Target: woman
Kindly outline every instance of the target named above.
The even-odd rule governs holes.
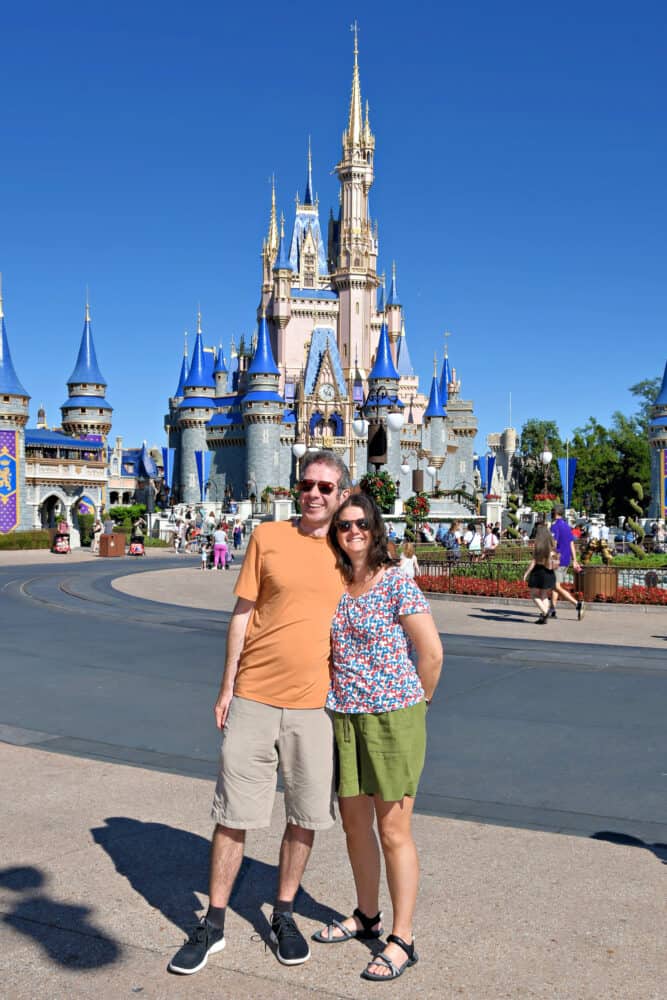
[[[414,545],[409,542],[403,543],[399,564],[400,571],[409,578],[413,579],[419,572],[419,565],[415,553]]]
[[[536,624],[543,625],[547,623],[550,607],[551,595],[556,586],[556,579],[553,562],[554,539],[548,527],[543,524],[538,524],[536,532],[533,557],[523,578],[529,587],[532,598],[540,612]]]
[[[228,552],[227,543],[227,535],[221,522],[216,529],[213,536],[213,544],[214,564],[213,568],[221,570],[227,569],[227,556]]]
[[[361,976],[371,980],[395,979],[418,960],[414,945],[412,921],[417,894],[419,867],[411,826],[414,799],[424,762],[426,742],[425,713],[439,678],[443,657],[442,646],[427,602],[414,583],[400,572],[388,555],[384,525],[376,504],[365,494],[355,494],[343,503],[330,528],[330,539],[347,584],[332,623],[333,679],[327,705],[333,712],[339,770],[338,791],[340,810],[357,893],[357,906],[350,918],[329,924],[313,937],[324,944],[380,937],[383,931],[379,902],[380,854],[372,823],[376,817],[393,910],[392,932],[382,953],[371,960]],[[410,660],[411,646],[416,650],[417,667]]]

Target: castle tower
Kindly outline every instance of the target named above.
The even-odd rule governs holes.
[[[246,474],[248,495],[254,493],[258,499],[265,487],[280,484],[280,442],[285,403],[278,391],[280,376],[272,351],[267,321],[264,315],[260,321],[255,352],[247,371],[247,390],[241,401],[241,407],[246,439]]]
[[[335,267],[332,283],[339,295],[339,328],[338,345],[345,377],[349,378],[355,357],[359,360],[362,369],[368,371],[371,363],[371,326],[376,314],[375,294],[378,283],[377,274],[377,240],[369,215],[369,192],[374,180],[374,159],[375,139],[371,132],[367,104],[365,122],[363,116],[358,61],[358,39],[356,23],[354,29],[354,59],[352,85],[347,127],[342,138],[342,158],[335,168],[341,184],[340,218],[337,227],[337,241]]]
[[[68,434],[78,438],[101,441],[105,443],[111,428],[112,407],[105,398],[106,382],[99,368],[93,339],[89,303],[86,301],[84,326],[75,367],[67,382],[69,397],[61,407],[62,421],[62,429]]]
[[[167,442],[168,448],[173,449],[173,467],[171,471],[171,480],[168,485],[170,493],[175,494],[177,484],[181,482],[180,469],[180,438],[178,405],[183,398],[184,386],[189,370],[188,358],[187,331],[184,332],[184,350],[176,389],[174,395],[169,398],[168,405],[169,409],[164,419],[164,427],[167,434]]]
[[[285,364],[286,354],[286,329],[291,317],[291,286],[293,271],[291,262],[288,253],[284,227],[284,218],[281,214],[279,246],[273,270],[273,287],[272,320],[275,333],[276,353],[282,364]]]
[[[217,354],[213,371],[215,386],[215,394],[216,398],[226,397],[228,391],[228,379],[229,371],[225,359],[222,344],[220,344]]]
[[[0,535],[16,530],[26,530],[31,527],[26,495],[25,468],[25,428],[29,415],[29,396],[17,377],[12,361],[6,329],[3,306],[1,276],[0,277]]]
[[[181,501],[192,504],[200,502],[205,481],[200,488],[197,452],[201,452],[202,470],[204,465],[204,456],[208,453],[206,425],[215,412],[216,408],[212,353],[204,349],[201,322],[201,312],[198,310],[197,331],[189,373],[183,385],[183,398],[178,405],[178,426],[180,441],[180,457],[179,480],[175,482]],[[202,473],[203,477],[207,481],[209,476]]]
[[[398,341],[401,334],[402,318],[402,311],[400,302],[397,291],[396,274],[396,264],[392,261],[392,276],[389,294],[386,301],[385,310],[385,318],[387,325],[390,342],[394,359],[397,360],[397,355]]]
[[[429,463],[439,471],[444,464],[447,456],[447,442],[446,411],[441,399],[437,371],[437,358],[434,358],[434,369],[428,404],[424,413],[424,434],[422,444],[424,450],[430,452]]]
[[[368,435],[368,456],[369,472],[375,467],[385,466],[393,479],[397,479],[400,473],[401,458],[400,447],[400,428],[395,430],[391,428],[390,415],[397,412],[402,414],[403,405],[398,396],[399,375],[394,364],[386,324],[382,323],[374,365],[368,376],[368,395],[364,405],[364,415],[369,424]]]
[[[278,234],[276,204],[276,197],[275,178],[272,177],[272,186],[271,203],[268,232],[262,246],[262,301],[260,307],[261,311],[265,309],[271,294],[272,278],[272,270],[278,250]]]
[[[448,449],[449,453],[456,451],[456,455],[451,455],[445,467],[444,478],[444,488],[452,490],[459,489],[470,494],[474,493],[473,466],[473,444],[477,431],[478,423],[473,411],[472,401],[460,399],[461,381],[457,377],[456,369],[450,366],[446,348],[440,384],[440,389],[445,381],[448,395],[440,397],[447,410]]]
[[[656,400],[649,410],[649,442],[651,453],[651,502],[648,513],[649,517],[667,520],[667,362],[666,364],[662,384]]]

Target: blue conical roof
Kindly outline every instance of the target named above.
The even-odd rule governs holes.
[[[158,475],[158,471],[154,460],[147,447],[146,441],[144,442],[139,456],[138,468],[138,472],[141,477],[155,479]]]
[[[217,353],[216,358],[214,369],[214,374],[228,374],[228,368],[225,359],[223,349],[221,344]]]
[[[453,378],[448,356],[445,355],[442,369],[439,388],[440,392],[440,396],[442,400],[447,400],[448,396],[448,385],[452,382]]]
[[[441,399],[437,375],[433,375],[428,405],[424,413],[424,418],[446,417],[446,412],[442,404]]]
[[[397,370],[400,376],[409,377],[414,376],[414,369],[412,365],[409,353],[405,331],[402,330],[397,347]]]
[[[249,375],[269,374],[274,375],[279,375],[280,373],[273,356],[266,317],[263,315],[260,321],[259,325],[256,350],[248,370]]]
[[[188,357],[186,352],[183,357],[180,371],[178,384],[175,393],[175,397],[183,397],[184,386],[188,373]]]
[[[384,282],[378,287],[377,306],[377,312],[382,314],[385,310],[385,291]]]
[[[662,383],[661,388],[655,401],[654,405],[663,406],[667,406],[667,364],[666,362],[665,369]]]
[[[284,232],[284,226],[281,219],[281,234],[278,252],[273,269],[274,271],[281,270],[287,270],[292,271],[293,269],[289,258],[289,254]]]
[[[313,205],[313,195],[312,191],[313,187],[312,182],[312,160],[311,153],[310,140],[309,138],[308,151],[307,178],[305,192],[304,205],[309,206]]]
[[[93,340],[89,308],[86,304],[85,321],[79,351],[75,367],[67,382],[68,385],[77,384],[100,384],[106,386],[106,382],[99,368]]]
[[[396,269],[394,264],[392,270],[392,277],[389,294],[386,305],[400,305],[400,303],[397,292],[396,279]]]
[[[393,360],[389,340],[387,325],[384,322],[381,327],[380,334],[375,362],[372,370],[368,376],[369,380],[374,379],[400,379]]]
[[[212,376],[211,366],[207,361],[204,350],[201,329],[198,329],[194,347],[191,365],[187,379],[184,384],[184,388],[199,388],[203,387],[214,388],[215,384],[214,380]]]
[[[4,317],[0,308],[0,322],[1,326],[0,339],[0,393],[7,395],[15,395],[30,398],[28,394],[20,382],[13,365],[6,330]]]

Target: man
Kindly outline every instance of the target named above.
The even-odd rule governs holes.
[[[330,718],[323,709],[329,687],[330,625],[344,586],[326,536],[333,516],[350,491],[349,471],[335,453],[323,450],[306,454],[298,487],[302,517],[295,522],[262,523],[252,535],[235,590],[237,600],[229,626],[224,672],[214,711],[217,725],[223,731],[220,770],[211,813],[216,823],[211,850],[208,912],[169,965],[169,971],[192,975],[205,965],[208,955],[224,949],[224,915],[243,857],[246,830],[269,826],[275,789],[276,770],[280,764],[285,791],[286,825],[280,850],[278,890],[271,922],[271,939],[283,964],[300,964],[310,957],[309,946],[293,920],[292,909],[314,840],[314,830],[329,828],[333,822],[333,738]]]
[[[583,602],[576,599],[563,585],[567,577],[567,571],[571,564],[576,572],[581,568],[577,558],[574,538],[570,526],[564,519],[565,509],[561,504],[553,506],[553,520],[551,528],[559,558],[559,564],[555,570],[557,586],[552,592],[552,602],[549,617],[556,618],[556,606],[559,595],[575,606],[578,620],[582,620],[585,610]]]

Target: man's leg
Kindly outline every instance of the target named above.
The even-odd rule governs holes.
[[[209,882],[209,906],[217,909],[226,907],[228,902],[243,859],[245,839],[245,831],[228,828],[216,823],[212,841],[211,848]]]
[[[284,902],[292,904],[298,890],[308,862],[314,840],[314,831],[287,823],[281,843],[279,862],[278,904]]]

